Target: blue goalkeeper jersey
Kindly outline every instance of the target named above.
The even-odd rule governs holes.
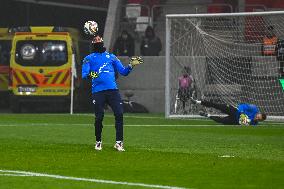
[[[92,93],[95,93],[101,91],[113,89],[118,89],[115,77],[115,73],[118,72],[123,76],[127,76],[130,72],[132,69],[130,66],[124,67],[120,60],[114,55],[110,53],[106,52],[102,53],[93,53],[85,57],[83,61],[82,70],[82,78],[86,80],[89,76],[90,72],[96,72],[98,73],[98,77],[92,79]]]
[[[254,121],[254,119],[257,113],[259,113],[259,110],[257,106],[252,104],[239,104],[237,108],[237,113],[236,117],[238,121],[239,119],[241,114],[246,114],[249,118],[251,120],[250,125],[256,125],[259,123],[256,121]]]

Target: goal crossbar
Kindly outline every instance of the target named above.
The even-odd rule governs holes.
[[[284,11],[267,11],[265,12],[248,12],[230,13],[215,13],[197,14],[168,14],[167,13],[166,18],[173,18],[190,17],[217,17],[224,16],[228,17],[243,16],[252,16],[269,15],[273,15],[284,14]]]

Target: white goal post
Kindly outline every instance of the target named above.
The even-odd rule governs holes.
[[[265,112],[268,116],[268,120],[284,120],[284,71],[283,67],[284,63],[284,11],[274,11],[270,12],[219,13],[213,14],[171,14],[166,16],[166,48],[165,93],[165,116],[169,118],[174,117],[182,118],[185,117],[197,117],[200,110],[205,108],[198,105],[193,105],[188,98],[193,95],[196,98],[210,100],[216,102],[229,104],[235,106],[240,103],[249,103],[257,105],[261,112]],[[190,75],[192,80],[188,96],[182,98],[179,92],[179,82],[183,75]],[[216,115],[220,113],[212,109],[206,109],[206,111]]]

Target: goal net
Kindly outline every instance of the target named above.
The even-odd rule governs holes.
[[[278,12],[233,13],[213,14],[167,15],[166,21],[166,114],[167,117],[183,117],[196,116],[203,107],[191,103],[189,99],[190,96],[200,99],[210,100],[235,106],[240,103],[247,103],[256,104],[260,109],[260,111],[267,113],[270,118],[284,118],[284,92],[281,84],[283,76],[284,46],[284,11]],[[216,110],[210,109],[205,109],[209,112],[219,114]]]

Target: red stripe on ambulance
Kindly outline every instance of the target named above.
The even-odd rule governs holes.
[[[52,84],[55,84],[62,72],[57,72],[57,73],[52,82]]]
[[[67,79],[70,75],[70,70],[67,70],[67,71],[63,79],[60,84],[64,84]]]
[[[15,78],[16,79],[18,84],[22,84],[22,82],[17,74],[17,72],[15,71],[13,71],[13,74]]]
[[[32,84],[28,77],[27,76],[25,72],[21,72],[21,74],[25,80],[27,84]]]

